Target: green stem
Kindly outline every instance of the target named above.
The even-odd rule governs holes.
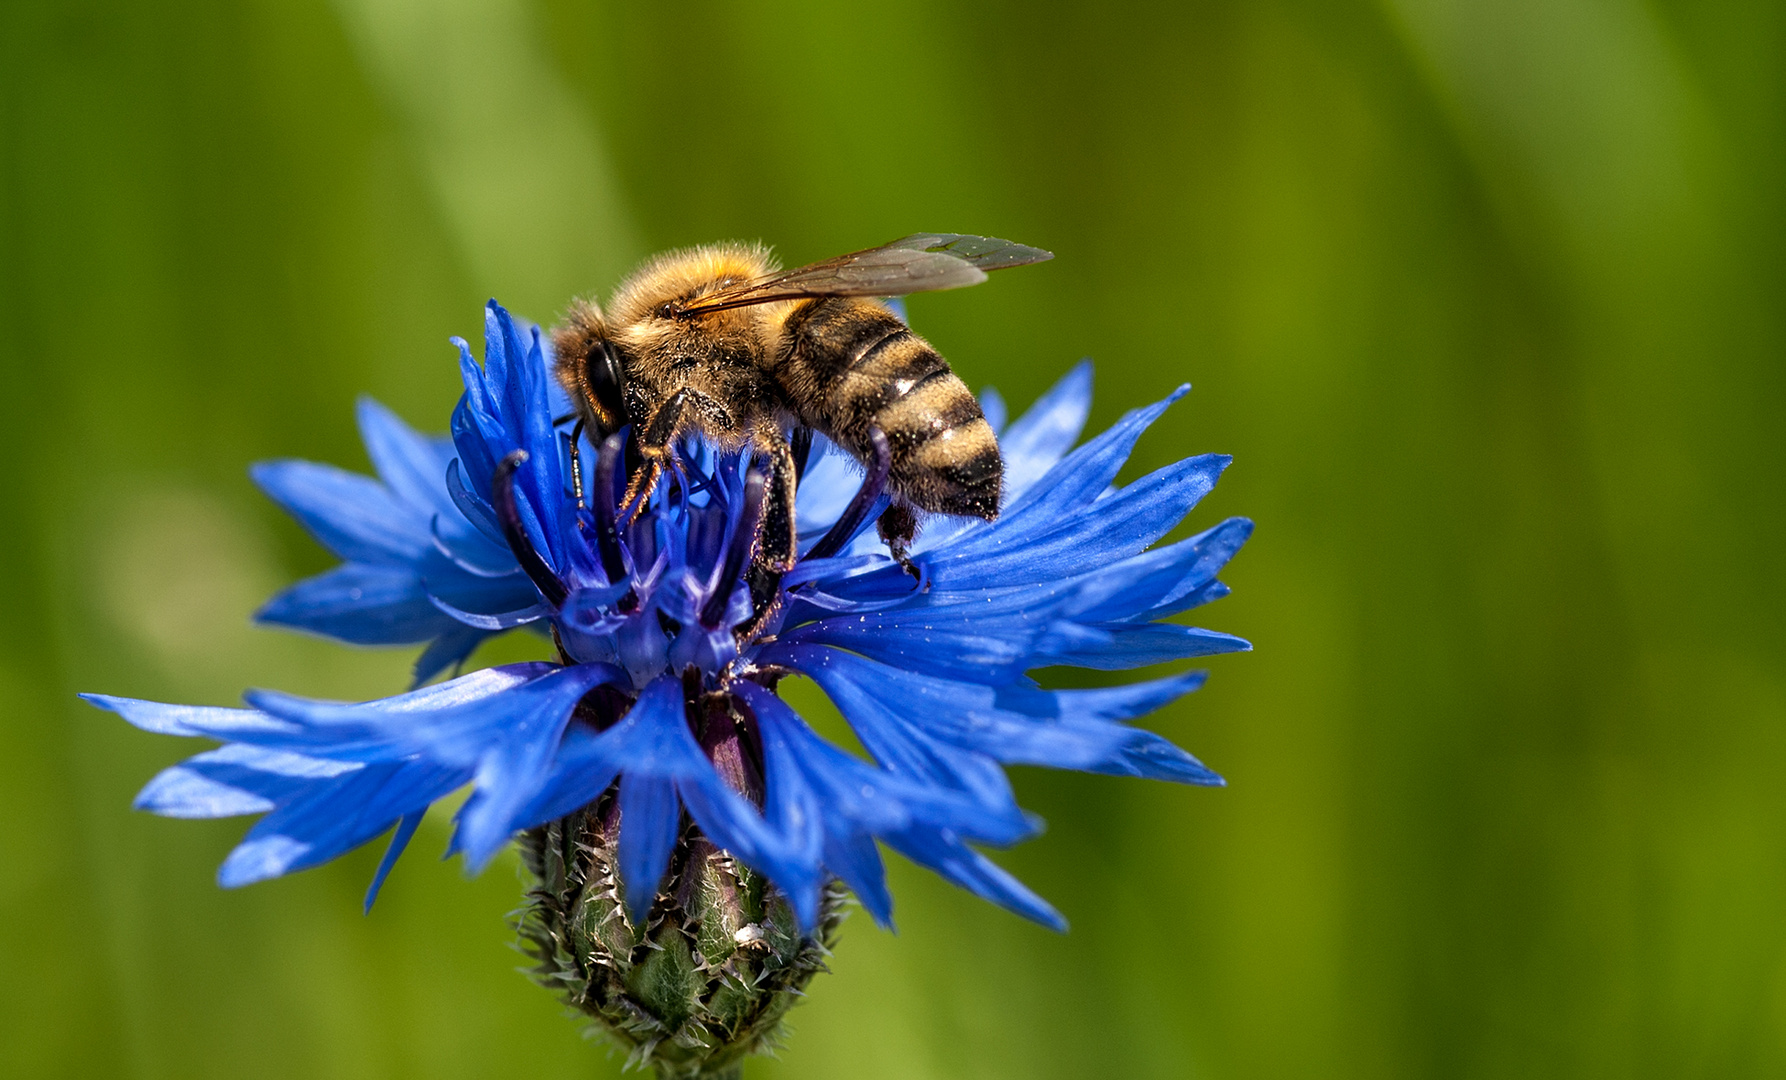
[[[658,1080],[741,1080],[743,1069],[742,1059],[714,1070],[688,1071],[667,1069],[659,1067],[656,1074]]]

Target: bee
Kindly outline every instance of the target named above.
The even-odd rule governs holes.
[[[781,273],[761,245],[720,244],[670,252],[649,260],[620,286],[605,311],[591,300],[576,301],[553,336],[557,377],[596,443],[630,424],[640,460],[621,504],[641,499],[659,481],[677,437],[694,429],[725,450],[748,449],[766,465],[766,483],[756,547],[756,567],[778,575],[795,561],[794,494],[814,430],[883,476],[892,500],[879,522],[880,534],[901,563],[917,529],[917,511],[996,519],[1004,473],[996,438],[974,396],[933,347],[913,332],[880,298],[978,284],[993,270],[1048,260],[1052,253],[998,239],[955,234],[919,234]]]

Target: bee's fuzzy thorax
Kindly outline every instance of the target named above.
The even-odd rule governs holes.
[[[613,324],[619,326],[635,323],[648,315],[660,304],[691,299],[726,285],[733,285],[757,279],[773,272],[777,268],[769,249],[760,243],[725,242],[664,252],[650,259],[624,281],[616,291],[609,307]]]

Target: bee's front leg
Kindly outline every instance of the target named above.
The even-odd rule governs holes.
[[[644,461],[642,467],[633,472],[620,502],[622,526],[629,525],[642,509],[664,471],[664,465],[689,400],[688,390],[679,390],[660,403],[646,420],[635,429],[633,441]]]
[[[664,471],[675,440],[684,428],[686,422],[699,412],[705,412],[711,417],[725,415],[723,408],[709,397],[685,386],[663,400],[637,428],[633,441],[644,461],[643,466],[633,474],[621,502],[624,520],[629,523],[642,508]]]

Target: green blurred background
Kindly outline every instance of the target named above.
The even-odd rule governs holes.
[[[409,659],[248,628],[246,615],[275,588],[330,561],[247,483],[249,461],[290,455],[363,467],[351,402],[365,391],[439,430],[458,390],[448,334],[475,335],[487,295],[543,321],[655,249],[722,238],[762,238],[800,262],[924,229],[986,232],[1052,248],[1056,262],[911,303],[912,318],[967,378],[1024,405],[1083,354],[1100,363],[1094,428],[1187,378],[1198,387],[1140,446],[1139,466],[1215,449],[1238,460],[1193,523],[1246,513],[1261,527],[1226,577],[1237,591],[1198,620],[1254,639],[1257,653],[1217,659],[1208,689],[1151,721],[1230,777],[1220,792],[1018,769],[1019,793],[1053,828],[1003,859],[1074,920],[1069,936],[1046,933],[897,862],[898,936],[855,918],[783,1054],[750,1077],[1722,1077],[1786,1075],[1786,326],[1786,8],[1737,0],[1238,0],[1140,5],[715,3],[655,6],[564,0],[256,0],[154,4],[9,0],[0,16],[0,491],[0,1074],[10,1077],[606,1077],[619,1068],[517,972],[504,917],[519,897],[513,860],[466,881],[433,820],[368,918],[357,907],[376,850],[291,879],[224,893],[211,876],[243,824],[166,822],[127,809],[137,787],[193,746],[141,733],[74,700],[77,689],[227,704],[248,684],[356,698],[401,688]]]

